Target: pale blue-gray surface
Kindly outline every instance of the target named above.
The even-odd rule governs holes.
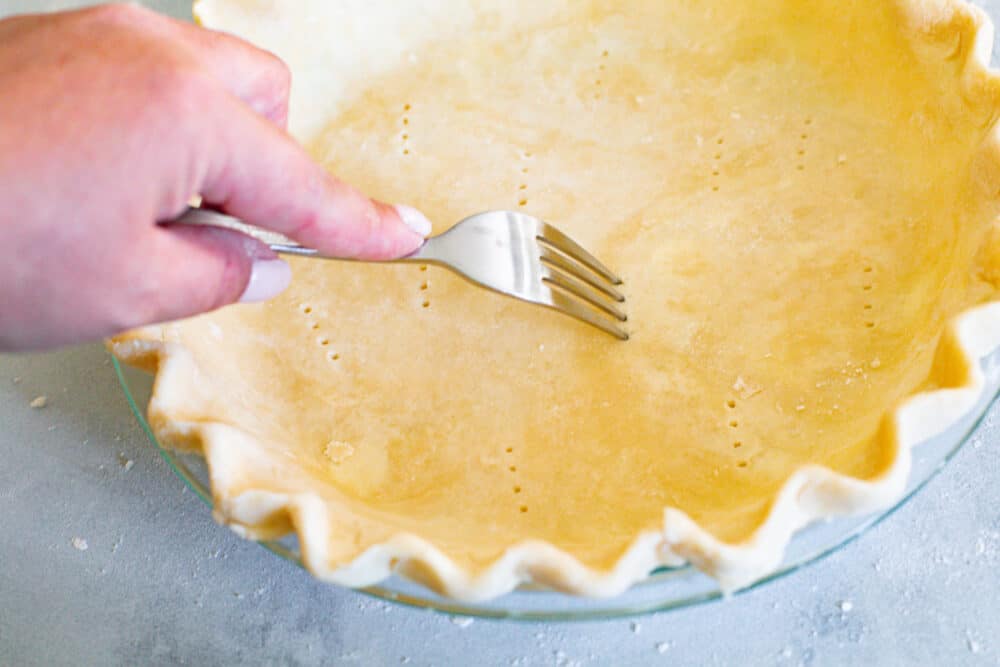
[[[898,664],[1000,664],[1000,451],[996,408],[964,450],[918,497],[884,523],[824,561],[766,587],[728,601],[639,619],[579,624],[517,624],[478,620],[464,627],[443,616],[396,607],[314,581],[308,574],[216,525],[201,502],[169,471],[133,420],[103,348],[93,345],[42,356],[0,357],[0,659],[0,665],[281,664],[445,665],[450,664],[773,664],[777,665]],[[0,0],[0,14],[79,3]],[[147,3],[181,16],[184,2]],[[29,402],[43,394],[48,406],[32,410]]]

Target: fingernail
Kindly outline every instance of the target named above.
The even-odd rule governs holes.
[[[421,212],[416,209],[409,206],[396,204],[395,208],[399,216],[406,226],[414,232],[424,238],[430,235],[432,230],[432,224]]]
[[[284,260],[271,258],[254,260],[252,266],[251,275],[247,285],[239,301],[241,303],[255,303],[265,301],[278,295],[287,288],[291,280],[291,268]]]

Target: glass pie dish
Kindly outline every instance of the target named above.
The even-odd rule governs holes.
[[[359,593],[402,605],[456,615],[524,621],[581,621],[624,617],[688,607],[723,598],[718,582],[689,565],[673,568],[659,568],[651,572],[647,580],[632,587],[624,594],[608,599],[584,598],[525,585],[502,597],[481,602],[464,602],[446,598],[420,585],[395,575],[377,585],[358,589]],[[986,389],[974,409],[947,431],[922,443],[913,450],[913,466],[905,492],[896,504],[886,510],[868,515],[844,517],[817,522],[798,532],[787,548],[781,566],[770,575],[736,594],[756,589],[823,559],[866,533],[892,514],[925,487],[970,438],[1000,391],[1000,352],[980,360],[986,379]],[[212,507],[207,468],[202,457],[165,448],[158,441],[143,412],[152,391],[152,376],[123,364],[112,356],[112,362],[129,406],[146,435],[176,475],[208,506]],[[280,558],[302,567],[296,537],[292,535],[280,540],[259,542],[262,546]]]

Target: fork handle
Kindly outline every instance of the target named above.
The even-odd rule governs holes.
[[[277,232],[250,225],[232,216],[205,209],[191,207],[180,216],[169,223],[197,226],[209,226],[227,229],[243,233],[267,245],[270,249],[279,254],[324,259],[334,259],[346,261],[354,261],[345,258],[335,257],[321,253],[317,250],[300,244]],[[404,262],[441,263],[435,252],[434,238],[427,238],[419,248],[409,255],[391,260],[371,260],[385,263]]]

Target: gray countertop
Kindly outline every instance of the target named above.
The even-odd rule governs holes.
[[[308,574],[214,523],[207,509],[169,470],[133,419],[103,347],[94,344],[43,356],[0,356],[0,610],[0,665],[123,664],[467,664],[528,665],[649,664],[1000,664],[1000,462],[1000,408],[995,407],[970,442],[928,487],[892,517],[823,561],[762,588],[724,602],[634,619],[576,624],[515,623],[479,620],[467,625],[445,616],[396,606],[314,581]],[[0,14],[80,3],[0,1]],[[148,3],[181,17],[184,2]],[[29,405],[39,395],[48,398],[42,409]]]

